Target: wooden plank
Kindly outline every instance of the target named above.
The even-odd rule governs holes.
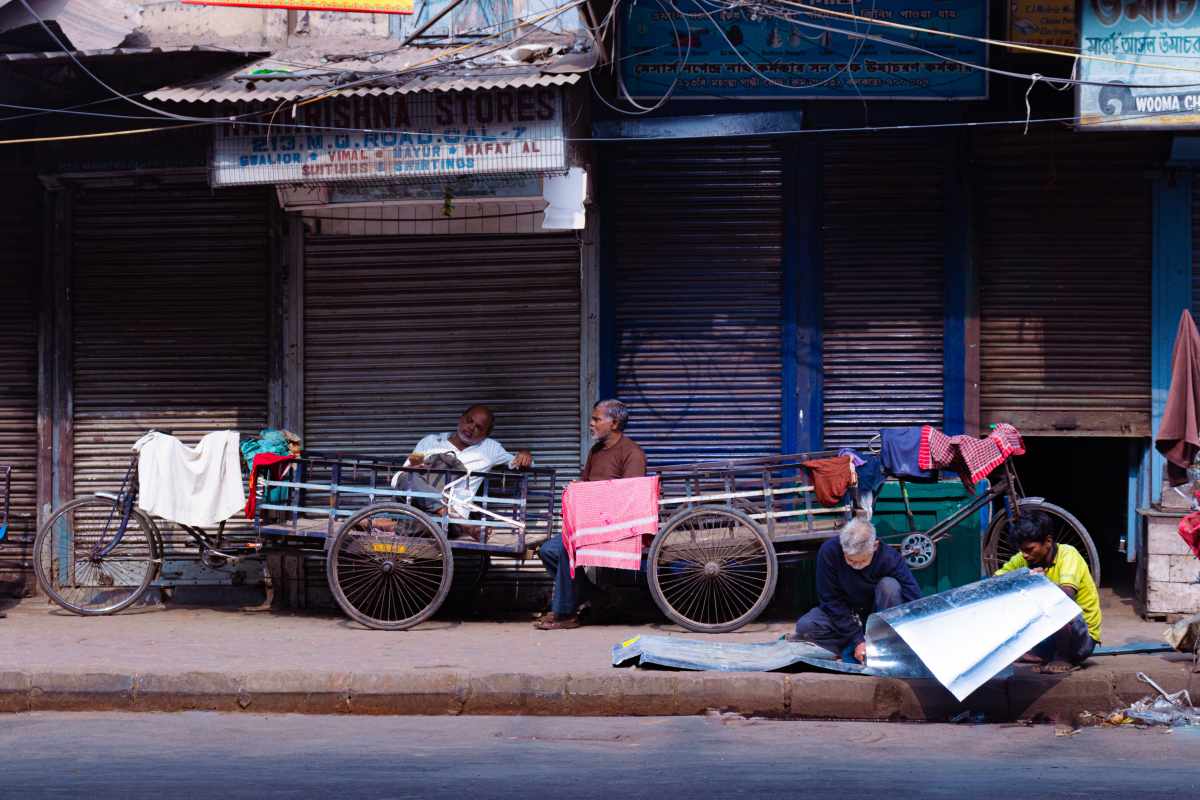
[[[1175,583],[1186,583],[1195,584],[1200,583],[1200,560],[1190,553],[1186,555],[1177,555],[1169,556],[1169,581]]]
[[[303,438],[304,418],[304,247],[304,221],[299,215],[293,214],[288,216],[286,228],[287,240],[287,304],[284,325],[286,340],[284,344],[285,373],[284,426]]]
[[[1151,583],[1162,582],[1169,582],[1171,579],[1171,556],[1155,555],[1147,555],[1145,559],[1147,572],[1147,578]]]
[[[1186,555],[1191,556],[1191,552],[1186,543],[1178,533],[1178,518],[1172,517],[1154,517],[1149,519],[1148,523],[1147,552],[1151,555]]]
[[[1147,589],[1147,611],[1154,613],[1193,613],[1200,612],[1200,584],[1162,583],[1152,583]]]

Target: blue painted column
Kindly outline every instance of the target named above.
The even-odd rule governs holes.
[[[821,227],[822,185],[822,148],[817,140],[789,144],[785,150],[784,195],[786,199],[783,277],[784,295],[783,318],[783,350],[782,445],[785,452],[816,450],[821,447],[823,434],[822,295],[823,275]]]
[[[1192,238],[1192,174],[1190,170],[1171,170],[1154,180],[1153,191],[1152,322],[1151,386],[1152,390],[1151,402],[1152,438],[1161,423],[1171,379],[1173,347],[1181,313],[1191,307]],[[1155,451],[1151,461],[1151,498],[1159,499],[1165,460]]]
[[[944,286],[945,305],[943,357],[944,403],[944,429],[948,434],[977,433],[979,425],[978,398],[978,283],[973,248],[971,198],[968,174],[969,160],[965,137],[957,132],[951,132],[944,143],[945,167],[944,190],[945,214]]]

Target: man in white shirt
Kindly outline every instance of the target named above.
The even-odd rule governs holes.
[[[497,441],[488,437],[494,425],[494,414],[486,405],[473,405],[460,416],[455,432],[431,434],[421,439],[405,463],[409,467],[420,466],[433,456],[439,454],[450,454],[457,458],[464,468],[472,472],[485,472],[504,464],[512,469],[525,469],[533,465],[533,456],[529,450],[521,449],[515,455],[509,452]],[[457,517],[467,518],[469,510],[456,504],[469,502],[477,493],[482,479],[474,478],[466,485],[460,485],[452,489],[452,514]]]

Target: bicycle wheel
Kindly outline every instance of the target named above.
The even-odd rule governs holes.
[[[693,632],[720,633],[736,630],[757,618],[773,596],[778,574],[777,558],[770,540],[746,514],[729,509],[708,508],[689,511],[671,522],[653,539],[648,556],[648,580],[653,600],[668,618]]]
[[[100,615],[116,613],[138,600],[157,576],[161,563],[161,546],[156,527],[147,515],[136,509],[131,513],[127,527],[119,540],[115,541],[122,513],[115,499],[98,496],[84,496],[73,500],[57,511],[37,533],[34,543],[34,568],[39,585],[53,601],[68,611],[82,615]]]
[[[1074,546],[1087,560],[1095,584],[1099,587],[1101,579],[1100,564],[1097,550],[1088,532],[1079,520],[1061,507],[1038,500],[1024,499],[1019,502],[1022,515],[1034,511],[1041,511],[1048,515],[1053,523],[1050,529],[1056,543]],[[1000,514],[994,517],[988,528],[983,549],[983,561],[986,574],[991,575],[1019,551],[1009,538],[1009,522],[1006,515]]]
[[[335,537],[329,551],[327,563],[328,582],[339,605],[348,616],[368,627],[387,630],[407,629],[425,621],[437,611],[449,592],[453,575],[453,559],[444,533],[422,512],[405,505],[377,505],[362,510],[347,520]]]

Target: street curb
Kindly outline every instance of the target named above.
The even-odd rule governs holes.
[[[0,671],[0,714],[39,711],[223,712],[400,715],[678,716],[715,711],[770,718],[917,721],[942,722],[963,718],[999,723],[1026,719],[1070,721],[1081,711],[1106,712],[1148,695],[1150,689],[1133,674],[1093,668],[1061,677],[1024,673],[989,682],[961,703],[933,679],[910,680],[815,673],[706,673],[629,669],[587,674],[475,673],[459,670],[413,670],[371,674],[344,672],[258,671],[235,674],[200,672],[138,674],[119,672],[68,673]],[[1200,675],[1165,669],[1151,676],[1169,691],[1187,688],[1200,691]]]

